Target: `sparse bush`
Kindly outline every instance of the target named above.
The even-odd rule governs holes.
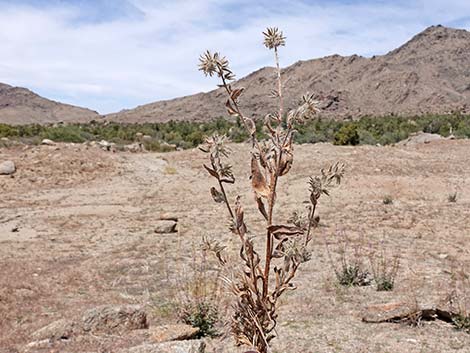
[[[447,199],[449,203],[453,203],[457,202],[457,192],[453,192],[455,193],[452,193],[448,195]]]
[[[191,302],[184,305],[180,308],[179,317],[181,321],[185,323],[194,327],[199,328],[199,333],[197,334],[197,338],[206,337],[215,337],[219,335],[218,331],[216,329],[216,325],[219,319],[219,314],[217,306],[209,302],[204,302],[198,301],[196,302]]]
[[[400,264],[400,259],[399,255],[394,255],[391,259],[386,252],[382,243],[378,251],[372,251],[369,255],[369,259],[372,273],[374,281],[375,282],[377,291],[389,291],[393,290],[395,285],[395,281],[397,276]]]
[[[333,259],[333,255],[330,249],[330,245],[327,243],[326,247],[330,264],[334,271],[337,280],[340,285],[349,287],[352,286],[365,286],[370,285],[371,281],[370,274],[365,267],[364,262],[365,255],[362,247],[359,243],[354,246],[352,250],[350,250],[351,246],[351,240],[346,234],[342,233],[337,236],[339,240],[337,244],[337,257]]]
[[[464,331],[470,334],[470,273],[466,271],[465,267],[457,264],[454,264],[452,271],[452,281],[450,285],[451,291],[448,296],[448,301],[454,314],[452,321],[456,329]]]
[[[203,248],[201,253],[193,256],[193,262],[188,270],[187,268],[179,277],[177,283],[176,307],[178,319],[182,322],[190,325],[199,329],[198,337],[214,337],[219,335],[218,326],[220,317],[219,312],[221,293],[219,284],[220,280],[219,276],[220,270],[214,270],[214,265],[209,262],[206,255],[207,250]]]
[[[200,68],[206,75],[219,77],[222,82],[221,87],[226,91],[228,98],[225,105],[229,114],[237,119],[248,133],[252,148],[251,154],[247,159],[251,160],[251,182],[258,210],[266,224],[264,255],[258,252],[253,241],[253,236],[249,231],[245,221],[241,197],[237,197],[234,203],[229,199],[225,189],[227,184],[233,184],[235,180],[231,165],[224,161],[231,153],[225,144],[227,137],[216,134],[206,140],[201,150],[208,154],[210,164],[203,166],[217,182],[217,186],[210,189],[214,201],[225,205],[230,218],[230,229],[240,242],[241,248],[238,264],[234,263],[227,264],[227,259],[223,254],[223,247],[211,245],[207,246],[216,254],[221,266],[227,271],[226,281],[234,296],[233,312],[231,318],[230,329],[238,345],[247,345],[255,348],[258,353],[268,353],[270,341],[276,336],[277,312],[278,300],[287,290],[296,288],[292,282],[300,265],[311,258],[307,246],[312,239],[311,232],[315,225],[315,212],[320,196],[329,194],[329,189],[340,182],[344,167],[338,163],[325,170],[321,170],[321,176],[311,177],[309,182],[310,204],[306,217],[307,221],[304,225],[278,223],[273,216],[275,205],[280,196],[276,192],[280,178],[289,172],[293,162],[293,141],[295,128],[318,111],[318,103],[313,95],[304,96],[299,107],[284,114],[283,89],[277,49],[285,44],[285,38],[277,28],[269,28],[264,34],[264,45],[269,49],[273,50],[277,69],[277,88],[273,92],[273,98],[278,99],[279,109],[276,113],[267,115],[263,123],[268,135],[267,141],[260,142],[259,124],[242,113],[238,104],[245,88],[235,88],[229,83],[236,78],[230,69],[227,59],[217,53],[213,54],[208,51],[200,57]]]

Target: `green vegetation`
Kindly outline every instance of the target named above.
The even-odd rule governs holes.
[[[181,122],[126,124],[96,122],[87,124],[48,125],[44,126],[35,124],[31,125],[13,126],[0,123],[0,138],[5,137],[22,140],[27,143],[38,143],[45,138],[60,142],[70,142],[79,143],[95,140],[104,140],[118,144],[127,144],[142,140],[138,133],[152,137],[142,141],[148,150],[161,151],[171,150],[176,147],[186,149],[195,147],[201,144],[205,136],[209,136],[216,132],[220,134],[226,134],[233,142],[242,142],[248,140],[248,135],[239,119],[235,120],[220,118],[210,122]],[[295,143],[306,143],[329,142],[339,145],[379,144],[384,145],[395,143],[407,138],[413,133],[420,131],[439,134],[447,137],[452,133],[457,138],[470,138],[470,115],[452,114],[454,115],[428,115],[408,118],[395,116],[377,117],[366,117],[353,121],[341,121],[318,118],[296,126]],[[262,121],[257,121],[257,139],[267,138]]]

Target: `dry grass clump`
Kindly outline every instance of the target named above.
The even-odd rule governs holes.
[[[326,247],[329,261],[338,283],[343,286],[365,286],[370,285],[371,281],[370,274],[366,267],[364,258],[366,258],[364,249],[360,243],[353,244],[351,239],[344,233],[340,233],[337,237],[339,239],[336,250],[337,256],[334,257],[330,249],[330,246],[327,242]]]
[[[371,251],[369,255],[370,266],[374,281],[376,285],[377,291],[390,291],[394,289],[396,279],[400,265],[400,258],[398,254],[391,256],[389,255],[383,245],[382,243],[377,251]]]
[[[457,314],[452,319],[454,326],[459,330],[465,331],[470,334],[470,273],[463,267],[459,268],[454,268],[452,272],[452,276],[451,291],[448,297],[448,300],[452,308],[452,311]]]
[[[226,186],[236,182],[231,165],[225,161],[230,156],[230,151],[225,144],[227,140],[224,136],[214,135],[206,140],[201,150],[209,155],[209,165],[203,166],[217,182],[217,186],[210,189],[214,201],[225,205],[230,219],[230,231],[240,240],[240,251],[237,263],[229,263],[220,244],[208,244],[207,248],[213,250],[222,266],[227,270],[225,281],[235,296],[230,326],[231,331],[238,345],[246,345],[254,348],[260,353],[268,353],[270,342],[276,335],[278,299],[287,291],[296,288],[293,280],[300,265],[312,257],[307,247],[312,238],[312,231],[317,225],[315,213],[318,202],[322,195],[329,195],[329,190],[340,182],[343,175],[344,165],[337,163],[322,171],[319,176],[311,177],[309,181],[309,207],[303,224],[283,223],[274,218],[275,205],[280,196],[276,190],[281,177],[290,171],[294,158],[293,137],[295,132],[293,124],[298,124],[315,115],[318,110],[318,103],[314,95],[305,95],[296,109],[285,112],[283,101],[283,88],[279,61],[278,48],[285,45],[285,36],[276,28],[268,28],[264,35],[264,45],[269,49],[274,51],[277,77],[277,88],[271,92],[272,97],[278,100],[278,111],[265,116],[264,125],[270,135],[266,141],[258,141],[256,123],[242,113],[239,103],[245,88],[234,88],[229,82],[236,78],[230,69],[228,60],[218,53],[205,52],[200,59],[200,69],[208,76],[217,75],[221,80],[220,87],[224,89],[228,97],[225,105],[229,114],[239,119],[250,136],[252,150],[249,158],[251,165],[251,183],[255,201],[261,217],[264,219],[266,232],[263,253],[255,248],[254,235],[246,224],[241,197],[231,200],[227,197]]]

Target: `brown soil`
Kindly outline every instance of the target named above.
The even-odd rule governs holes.
[[[201,166],[205,156],[197,150],[157,154],[115,154],[79,145],[61,145],[56,146],[18,147],[0,150],[0,160],[14,160],[18,168],[14,177],[0,176],[0,352],[22,352],[36,330],[58,319],[72,317],[101,304],[143,304],[149,312],[150,325],[175,323],[175,315],[169,305],[174,299],[175,290],[194,263],[193,258],[202,236],[221,238],[235,254],[239,245],[226,229],[225,209],[212,201],[209,191],[212,181]],[[470,142],[442,140],[423,144],[389,147],[342,147],[323,144],[296,146],[296,158],[291,172],[280,181],[277,219],[287,217],[295,210],[302,210],[307,196],[307,178],[332,161],[344,161],[348,167],[344,182],[329,198],[321,199],[320,211],[321,221],[312,249],[314,258],[302,268],[296,281],[298,289],[288,294],[282,302],[278,327],[279,337],[273,341],[273,352],[410,352],[468,352],[470,336],[441,321],[424,322],[418,327],[392,323],[370,324],[361,321],[363,310],[367,305],[391,302],[437,301],[446,298],[455,263],[470,269],[470,154]],[[401,263],[394,292],[376,292],[373,286],[346,289],[337,285],[324,247],[327,240],[335,258],[341,231],[347,234],[355,244],[360,238],[366,247],[380,243],[391,254],[400,253]],[[135,331],[126,336],[85,336],[74,338],[38,352],[114,352],[120,347],[132,346],[147,339],[145,332]],[[231,199],[240,193],[246,212],[246,220],[253,233],[262,232],[262,224],[249,189],[248,145],[233,145],[232,161],[238,181],[228,194]],[[154,234],[154,223],[162,214],[178,217],[178,234]],[[217,340],[210,342],[211,352],[237,352],[228,341],[222,343]],[[457,190],[456,203],[447,202],[447,196]],[[382,201],[387,194],[394,200],[387,206]]]

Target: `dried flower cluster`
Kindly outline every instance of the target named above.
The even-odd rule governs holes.
[[[257,141],[255,121],[241,112],[239,102],[244,92],[244,88],[233,88],[230,83],[235,77],[226,58],[217,53],[212,54],[208,51],[201,56],[199,69],[209,76],[217,75],[223,82],[218,86],[225,89],[228,97],[225,105],[229,114],[240,119],[251,137],[252,144],[251,161],[251,182],[258,210],[266,222],[265,249],[262,257],[254,247],[253,236],[248,230],[240,197],[232,203],[228,200],[225,185],[235,183],[231,165],[224,163],[230,152],[225,145],[225,137],[215,135],[207,139],[201,150],[209,155],[210,165],[203,165],[209,174],[217,180],[218,187],[211,188],[212,197],[216,203],[225,203],[231,220],[230,229],[241,241],[240,257],[242,264],[241,269],[225,279],[236,296],[230,327],[237,343],[251,346],[260,353],[268,353],[270,341],[275,337],[278,299],[286,290],[295,289],[293,280],[300,265],[312,257],[306,247],[312,239],[311,230],[319,224],[315,212],[318,200],[323,194],[328,195],[331,187],[340,183],[345,166],[338,163],[321,172],[321,176],[311,178],[309,182],[310,206],[305,221],[284,224],[275,222],[273,212],[277,200],[276,190],[279,179],[290,171],[294,157],[293,137],[295,124],[303,122],[319,111],[319,103],[312,94],[304,96],[298,108],[291,110],[284,115],[281,73],[278,55],[278,48],[285,45],[285,36],[276,28],[268,28],[264,33],[264,46],[274,50],[277,72],[277,89],[272,96],[279,101],[279,111],[266,115],[264,125],[269,132],[269,139],[265,141]],[[221,264],[224,265],[228,262],[223,254],[224,246],[207,244],[206,248],[214,251]]]

